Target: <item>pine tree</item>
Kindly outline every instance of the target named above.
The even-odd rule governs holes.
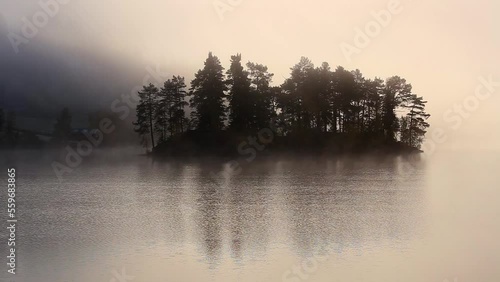
[[[310,115],[305,106],[308,92],[309,85],[308,81],[310,73],[314,70],[314,65],[307,57],[302,57],[299,63],[291,68],[291,77],[285,81],[282,86],[283,92],[283,96],[281,100],[281,109],[284,115],[288,120],[287,122],[291,128],[298,130],[310,127]]]
[[[396,135],[399,129],[399,124],[397,116],[396,111],[398,107],[405,107],[412,97],[412,85],[407,83],[406,80],[401,78],[397,76],[387,79],[386,84],[384,91],[383,106],[383,125],[384,135],[387,141],[395,141]]]
[[[403,128],[407,131],[405,135],[406,140],[402,141],[411,146],[419,149],[423,141],[426,133],[426,129],[430,126],[427,122],[427,120],[431,115],[425,112],[425,106],[427,102],[423,100],[423,97],[419,97],[415,95],[413,95],[407,107],[408,107],[410,111],[406,116],[406,128]]]
[[[364,105],[365,132],[369,133],[370,137],[378,138],[383,131],[382,122],[382,113],[383,91],[385,87],[383,79],[376,78],[372,80],[370,79],[365,82],[365,91],[363,95]]]
[[[228,89],[224,80],[223,68],[220,63],[219,59],[210,52],[205,64],[204,68],[196,73],[195,77],[191,83],[191,87],[189,95],[191,95],[190,104],[193,109],[192,114],[198,130],[217,131],[221,130],[224,126],[224,122],[226,118],[226,107],[224,103],[226,96],[225,91]]]
[[[231,56],[231,65],[227,73],[227,84],[229,88],[229,93],[228,97],[229,103],[229,121],[231,129],[237,131],[246,131],[253,127],[255,101],[251,95],[250,90],[250,80],[248,77],[248,72],[245,71],[241,63],[241,54]]]
[[[270,85],[274,74],[268,72],[267,66],[250,62],[248,62],[247,67],[249,71],[250,84],[251,101],[253,101],[253,116],[252,127],[255,129],[267,128],[271,119],[276,115],[275,108],[275,95],[273,95],[273,90]]]
[[[411,146],[411,136],[409,128],[410,127],[409,124],[410,124],[408,116],[401,116],[400,119],[399,124],[400,122],[400,141],[405,144]]]
[[[177,76],[173,76],[172,79],[167,80],[159,93],[159,100],[157,104],[156,119],[156,130],[161,133],[161,139],[165,141],[169,132],[171,136],[184,131],[186,121],[184,107],[188,104],[185,100],[186,92],[185,90],[186,86],[183,77]]]
[[[186,90],[186,86],[184,77],[178,76],[174,76],[172,80],[173,99],[171,111],[172,111],[172,117],[170,121],[172,125],[171,131],[172,135],[184,132],[186,125],[188,121],[185,115],[185,107],[189,104],[185,100],[186,94],[187,94]]]
[[[316,100],[317,107],[316,126],[318,131],[326,133],[331,125],[333,111],[331,106],[333,102],[333,82],[332,78],[333,74],[328,63],[324,62],[321,67],[316,69],[317,75],[316,87],[317,97],[317,102]]]
[[[334,118],[338,119],[338,132],[346,133],[354,131],[355,125],[355,116],[356,114],[353,106],[353,102],[357,99],[355,99],[357,88],[355,77],[352,73],[346,70],[342,67],[338,67],[335,71],[333,75],[334,84],[334,88],[335,94],[334,94],[337,111]]]
[[[172,103],[172,96],[170,92],[171,80],[167,80],[164,84],[163,88],[160,89],[158,96],[158,101],[156,102],[155,117],[155,131],[160,134],[160,141],[162,142],[166,141],[169,129],[170,111]]]
[[[137,121],[133,123],[136,126],[135,131],[143,137],[149,133],[150,135],[152,147],[153,149],[155,146],[155,142],[154,131],[155,121],[157,106],[159,91],[157,87],[152,84],[147,85],[149,86],[144,86],[142,91],[138,92],[140,99],[139,103],[137,106],[136,111]]]

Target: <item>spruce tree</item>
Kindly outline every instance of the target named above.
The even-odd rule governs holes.
[[[192,115],[196,124],[197,130],[212,131],[218,131],[223,129],[226,116],[226,107],[224,103],[226,96],[225,92],[227,88],[223,72],[224,68],[220,65],[220,60],[210,52],[203,69],[197,72],[192,82],[189,95],[191,95],[190,104],[193,109]]]
[[[243,131],[248,130],[253,126],[255,102],[250,92],[250,81],[248,77],[248,72],[245,71],[241,63],[241,54],[236,55],[231,57],[231,65],[227,73],[227,83],[229,90],[228,96],[229,104],[229,120],[231,129],[237,131]]]

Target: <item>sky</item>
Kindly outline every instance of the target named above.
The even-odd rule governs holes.
[[[351,70],[359,68],[366,78],[402,76],[413,85],[414,92],[428,100],[431,127],[428,139],[444,148],[476,148],[480,138],[480,147],[498,149],[500,87],[482,87],[488,98],[479,99],[473,95],[484,80],[500,81],[500,1],[492,0],[464,1],[358,0],[274,1],[252,0],[192,0],[188,1],[150,0],[135,1],[125,0],[26,0],[22,1],[0,0],[0,92],[0,106],[17,109],[24,116],[33,120],[50,120],[61,107],[68,106],[84,121],[85,113],[96,108],[108,108],[112,101],[142,83],[148,72],[146,68],[159,68],[165,73],[185,76],[188,82],[202,65],[210,50],[218,57],[227,70],[231,54],[242,53],[243,60],[266,64],[274,75],[274,83],[279,86],[289,74],[291,68],[303,55],[309,58],[318,66],[326,60],[333,68],[339,65]],[[22,33],[30,23],[39,23],[29,39]],[[20,45],[12,44],[13,34],[24,40]],[[343,50],[346,46],[357,51],[349,56]],[[439,138],[432,136],[432,131],[440,131]],[[466,106],[464,111],[457,110],[457,105]]]

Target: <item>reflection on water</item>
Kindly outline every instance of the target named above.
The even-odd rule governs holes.
[[[19,281],[112,281],[112,270],[124,270],[137,281],[323,281],[383,281],[424,281],[421,275],[402,276],[397,273],[387,273],[382,270],[418,254],[418,249],[435,230],[431,226],[433,175],[424,161],[391,157],[383,160],[359,159],[335,159],[325,160],[303,159],[263,160],[243,167],[240,174],[231,173],[227,164],[214,161],[186,162],[160,162],[141,156],[132,155],[122,158],[103,154],[89,160],[59,183],[50,167],[50,157],[40,156],[18,164],[19,237]],[[317,254],[326,252],[328,260],[305,279],[292,275],[285,279],[283,273]],[[429,276],[436,281],[442,281],[447,276]],[[415,269],[422,266],[415,261]]]

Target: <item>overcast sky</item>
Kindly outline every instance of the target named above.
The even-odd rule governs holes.
[[[433,115],[431,122],[433,129],[442,128],[451,139],[445,146],[472,146],[474,139],[481,137],[481,144],[486,147],[497,147],[498,142],[490,137],[497,136],[500,128],[499,104],[500,86],[488,99],[484,100],[465,122],[455,130],[452,126],[457,124],[442,117],[444,113],[474,94],[480,75],[500,82],[500,0],[460,1],[452,0],[432,1],[428,0],[410,1],[371,0],[266,1],[262,0],[195,0],[185,1],[153,0],[132,1],[128,0],[60,0],[59,8],[28,42],[21,44],[16,54],[8,37],[12,32],[22,37],[23,17],[33,23],[33,16],[44,10],[38,1],[0,0],[0,9],[3,19],[0,23],[0,68],[1,74],[0,83],[5,89],[2,103],[4,107],[15,107],[25,111],[34,109],[46,115],[58,108],[68,104],[77,111],[85,111],[94,107],[104,107],[120,94],[138,84],[147,73],[145,68],[159,65],[168,73],[184,75],[188,82],[202,65],[210,50],[218,56],[227,70],[231,54],[242,53],[243,59],[265,64],[275,75],[275,84],[280,84],[289,74],[289,68],[299,61],[301,56],[307,56],[318,66],[325,60],[334,68],[339,64],[349,69],[360,69],[367,78],[401,75],[414,85],[414,92],[429,100],[428,111]],[[369,37],[370,41],[349,58],[341,51],[341,44],[355,46],[356,27],[364,30],[374,19],[373,12],[388,10],[388,6],[398,8],[389,11],[392,19]]]

